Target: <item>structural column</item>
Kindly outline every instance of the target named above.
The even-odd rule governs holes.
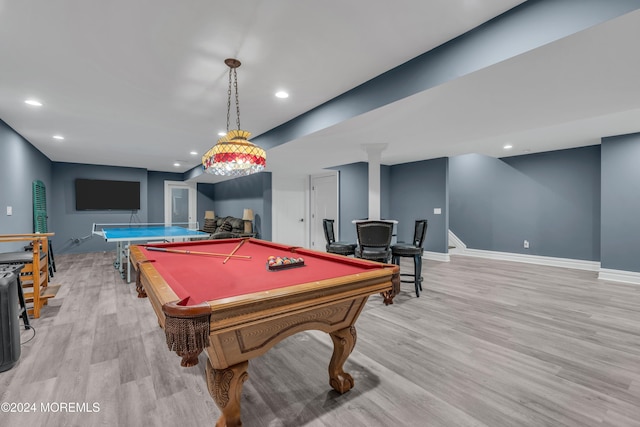
[[[363,147],[368,155],[368,220],[379,220],[381,215],[380,210],[380,196],[381,192],[380,187],[381,155],[382,151],[387,148],[387,144],[383,143],[378,144],[364,144]]]

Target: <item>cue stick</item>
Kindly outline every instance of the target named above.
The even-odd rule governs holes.
[[[235,252],[243,245],[246,240],[247,239],[244,239],[239,242],[239,243],[231,253],[231,254],[228,255],[223,262],[223,264],[226,264],[230,257],[234,256]]]
[[[225,256],[229,257],[242,258],[251,258],[251,256],[241,255],[233,255],[214,253],[183,250],[167,249],[166,248],[154,247],[145,246],[146,249],[152,251],[156,251],[172,253],[185,254],[203,255],[224,257]]]

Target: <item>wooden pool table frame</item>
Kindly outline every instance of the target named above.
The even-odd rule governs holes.
[[[216,426],[240,426],[240,399],[243,383],[248,377],[248,361],[263,354],[280,341],[296,333],[308,330],[322,330],[330,335],[334,345],[334,350],[328,367],[330,387],[343,394],[354,386],[354,379],[343,370],[343,365],[354,348],[357,338],[355,323],[370,295],[381,293],[385,304],[391,304],[393,298],[399,291],[399,266],[375,263],[382,267],[364,270],[360,273],[327,280],[316,281],[210,301],[194,306],[180,306],[178,297],[141,250],[139,246],[131,246],[131,262],[138,274],[138,285],[143,287],[153,307],[161,327],[165,329],[167,318],[188,318],[209,315],[209,345],[204,349],[208,357],[206,371],[207,384],[210,394],[222,413]],[[192,366],[198,362],[198,352],[178,353],[183,357],[182,366]],[[300,249],[302,256],[312,257],[314,253],[335,258],[335,262],[344,262],[350,258]]]

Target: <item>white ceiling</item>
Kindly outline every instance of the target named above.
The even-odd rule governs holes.
[[[201,155],[218,140],[217,132],[226,128],[228,70],[223,60],[231,56],[243,61],[238,73],[242,128],[257,136],[469,30],[523,2],[514,0],[448,0],[342,1],[256,0],[230,1],[194,0],[146,0],[22,1],[0,0],[0,117],[53,161],[137,167],[158,171],[184,172],[199,164]],[[511,155],[596,144],[600,137],[640,131],[640,56],[636,45],[640,37],[640,11],[604,23],[267,151],[268,171],[306,175],[333,166],[367,160],[361,141],[389,144],[381,158],[386,165],[473,152],[496,156]],[[26,98],[38,98],[45,106],[36,109],[23,103]],[[282,88],[291,94],[286,101],[273,96]],[[501,147],[508,142],[515,147],[507,153]],[[62,142],[52,139],[54,133],[66,136]],[[204,174],[201,180],[215,181]]]

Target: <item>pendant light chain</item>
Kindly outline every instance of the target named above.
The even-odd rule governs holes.
[[[229,75],[228,96],[227,109],[227,133],[230,129],[230,112],[231,108],[232,84],[235,92],[236,115],[236,119],[237,129],[241,129],[240,118],[239,98],[237,78],[237,73],[236,68],[229,68]],[[233,80],[232,77],[232,71],[233,73]]]
[[[234,79],[235,99],[236,103],[237,125],[237,129],[239,130],[241,129],[240,120],[239,96],[238,91],[237,69],[235,68],[233,69]]]
[[[232,89],[231,91],[232,85],[232,68],[229,68],[229,73],[228,78],[229,76],[228,92],[227,113],[227,120],[226,127],[227,133],[229,132],[230,128],[230,117],[231,101]]]

